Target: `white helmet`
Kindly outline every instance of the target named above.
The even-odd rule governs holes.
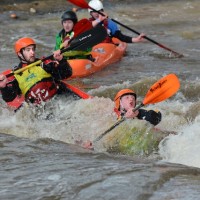
[[[92,8],[96,10],[96,11],[100,11],[100,10],[104,9],[103,6],[102,2],[99,0],[91,0],[88,5]],[[88,9],[89,14],[91,11],[94,11],[92,9]]]

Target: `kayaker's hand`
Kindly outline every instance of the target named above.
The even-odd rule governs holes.
[[[45,60],[42,65],[43,68],[46,72],[51,73],[53,72],[59,63],[57,60],[53,60],[49,59],[50,60]]]
[[[108,18],[108,15],[106,13],[102,12],[105,16],[103,16],[100,14],[98,15],[98,19],[97,17],[93,22],[92,20],[92,26],[95,27],[96,26],[107,18]]]
[[[60,50],[55,51],[53,52],[53,56],[55,60],[59,61],[63,59],[63,55],[62,55]]]
[[[143,33],[141,33],[138,37],[134,38],[132,38],[132,41],[133,43],[142,42],[144,41],[144,38],[145,34]]]
[[[59,49],[53,52],[54,56],[60,56],[61,52],[61,50]]]
[[[69,46],[69,40],[65,40],[62,44],[63,47],[66,48]]]
[[[98,20],[99,18],[100,23],[101,22],[109,17],[108,16],[105,12],[104,12],[100,12],[104,14],[106,16],[104,16],[100,14],[99,15]]]
[[[138,110],[134,112],[132,111],[134,110],[130,109],[125,113],[125,117],[128,118],[133,118],[138,117],[136,116],[140,113],[139,112]]]
[[[0,88],[5,88],[7,83],[8,83],[8,80],[6,76],[2,74],[0,74]]]
[[[94,150],[94,148],[91,141],[87,140],[89,141],[83,142],[82,147],[90,150]]]

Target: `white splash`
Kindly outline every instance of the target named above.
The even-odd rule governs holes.
[[[199,167],[200,169],[200,158],[199,154],[200,150],[200,116],[198,116],[193,124],[189,125],[176,135],[171,135],[166,138],[160,143],[159,148],[159,152],[164,161],[170,162],[173,163],[183,164],[188,166]]]
[[[114,104],[112,100],[108,98],[104,98],[94,97],[93,99],[72,101],[71,99],[61,98],[47,102],[46,104],[36,108],[31,107],[25,107],[13,114],[13,112],[6,109],[1,109],[0,122],[0,133],[5,133],[17,136],[18,137],[23,137],[36,139],[39,138],[51,138],[55,140],[62,141],[68,143],[75,143],[75,141],[85,141],[94,139],[112,125],[116,121],[116,117],[113,112]]]

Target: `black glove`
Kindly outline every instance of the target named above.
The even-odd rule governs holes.
[[[44,61],[42,66],[44,70],[48,73],[53,74],[55,70],[57,63],[57,61],[49,60],[45,60],[47,61]]]
[[[151,124],[156,125],[161,121],[162,117],[161,112],[157,111],[159,112],[157,112],[153,110],[149,110],[147,115],[147,119],[145,119],[151,123]]]

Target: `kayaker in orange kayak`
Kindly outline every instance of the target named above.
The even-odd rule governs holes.
[[[104,12],[104,8],[102,2],[99,0],[91,0],[88,4],[90,7],[94,9],[95,10],[89,9],[88,10],[88,11],[91,16],[91,18],[89,19],[92,23],[93,27],[94,27],[100,24],[104,26],[107,30],[108,34],[108,36],[104,42],[112,42],[111,38],[113,37],[117,38],[122,41],[128,43],[135,43],[144,41],[143,37],[146,35],[142,33],[137,37],[133,37],[127,36],[121,33],[120,29],[118,28],[117,24],[110,19],[108,19],[108,15]],[[106,16],[103,16],[97,12],[96,12],[93,10],[99,11],[105,15]]]
[[[64,12],[61,17],[61,23],[63,28],[62,29],[56,36],[56,43],[55,50],[62,49],[62,48],[66,48],[68,45],[69,40],[70,40],[74,37],[74,33],[73,29],[75,24],[76,24],[78,20],[77,16],[75,12],[69,10]]]
[[[68,62],[64,59],[62,55],[53,55],[54,60],[47,60],[40,64],[42,65],[34,65],[30,68],[26,69],[22,72],[15,74],[8,78],[2,74],[0,76],[0,88],[2,96],[5,102],[10,102],[14,100],[18,96],[23,95],[26,101],[31,103],[38,104],[51,98],[56,94],[62,91],[62,85],[60,81],[62,79],[69,78],[72,74],[72,70]],[[15,46],[15,51],[20,61],[19,66],[15,67],[13,71],[26,67],[26,66],[39,60],[39,59],[35,57],[36,43],[32,38],[25,38],[20,39],[16,41]]]
[[[62,30],[56,35],[56,44],[54,49],[56,50],[55,52],[56,56],[58,54],[59,56],[61,50],[68,47],[71,40],[80,34],[92,28],[92,26],[91,22],[87,19],[85,19],[85,18],[79,21],[78,20],[76,13],[70,10],[68,10],[63,13],[61,17]],[[89,46],[87,51],[76,51],[66,52],[63,54],[66,59],[73,59],[82,58],[91,59],[91,54],[90,56],[91,47],[90,49]]]

